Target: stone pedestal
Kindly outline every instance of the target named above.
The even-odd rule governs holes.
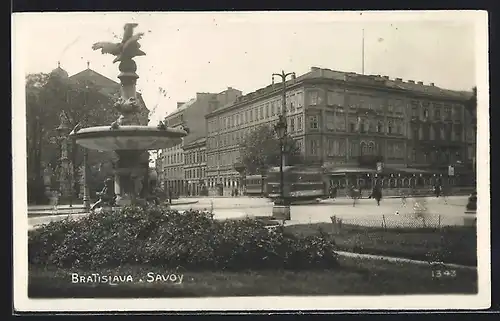
[[[115,194],[117,195],[116,202],[117,206],[123,206],[141,203],[141,192],[143,192],[143,188],[148,188],[144,185],[144,181],[147,174],[147,168],[143,164],[143,156],[146,151],[136,150],[124,150],[116,152],[119,158],[118,162],[116,164],[114,174]]]
[[[290,207],[289,205],[278,205],[274,204],[273,206],[272,213],[272,218],[278,220],[291,220]]]

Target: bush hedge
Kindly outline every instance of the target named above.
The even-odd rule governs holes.
[[[219,221],[212,219],[210,214],[197,211],[187,211],[182,213],[159,206],[146,208],[126,207],[118,211],[108,211],[90,214],[78,220],[67,219],[50,223],[29,232],[29,263],[36,265],[50,265],[65,268],[83,268],[114,267],[130,264],[183,268],[191,270],[229,270],[332,268],[337,266],[337,257],[334,242],[323,235],[301,237],[286,232],[281,228],[270,231],[265,227],[265,223],[252,219]]]

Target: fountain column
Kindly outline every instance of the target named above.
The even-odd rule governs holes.
[[[121,43],[98,42],[91,46],[93,50],[101,49],[101,53],[115,55],[114,63],[119,61],[120,97],[114,106],[120,114],[119,118],[109,126],[101,126],[82,128],[78,123],[70,134],[78,144],[90,149],[114,151],[118,157],[114,167],[115,194],[117,195],[116,205],[143,204],[148,195],[148,189],[147,185],[149,156],[147,151],[168,148],[180,144],[189,131],[185,128],[168,128],[161,120],[156,127],[141,125],[139,113],[139,104],[136,97],[136,82],[139,77],[136,73],[137,67],[133,57],[146,55],[140,48],[138,41],[144,33],[133,34],[133,29],[138,25],[134,23],[129,23],[124,25],[124,35]],[[96,206],[109,200],[112,195],[105,194],[95,205]]]
[[[129,149],[131,146],[124,146],[128,149],[114,151],[119,156],[115,168],[114,178],[115,182],[115,193],[117,196],[117,205],[128,205],[137,203],[140,199],[140,195],[143,187],[144,171],[141,165],[144,161],[143,157],[147,157],[147,153],[145,150]],[[118,77],[121,83],[121,99],[115,106],[120,112],[120,126],[125,125],[140,125],[139,121],[136,115],[138,108],[136,100],[136,82],[139,77],[136,73],[137,67],[135,62],[131,59],[126,59],[121,61],[119,67],[120,73]]]

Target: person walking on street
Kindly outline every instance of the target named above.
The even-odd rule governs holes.
[[[172,204],[172,190],[170,186],[168,189],[168,200],[169,204]]]
[[[381,186],[378,184],[376,184],[373,189],[372,193],[372,197],[377,201],[377,205],[380,206],[380,201],[382,198],[382,193]]]
[[[333,199],[335,199],[337,195],[338,188],[336,184],[335,184],[331,186],[330,193],[330,197]]]
[[[434,187],[434,190],[436,198],[439,198],[441,195],[441,187],[437,182]]]

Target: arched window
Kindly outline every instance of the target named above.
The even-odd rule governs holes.
[[[376,151],[375,143],[373,141],[369,143],[369,149],[370,155],[375,155],[377,154]]]
[[[388,134],[392,134],[392,130],[393,126],[392,122],[389,122],[388,125],[387,130]]]

